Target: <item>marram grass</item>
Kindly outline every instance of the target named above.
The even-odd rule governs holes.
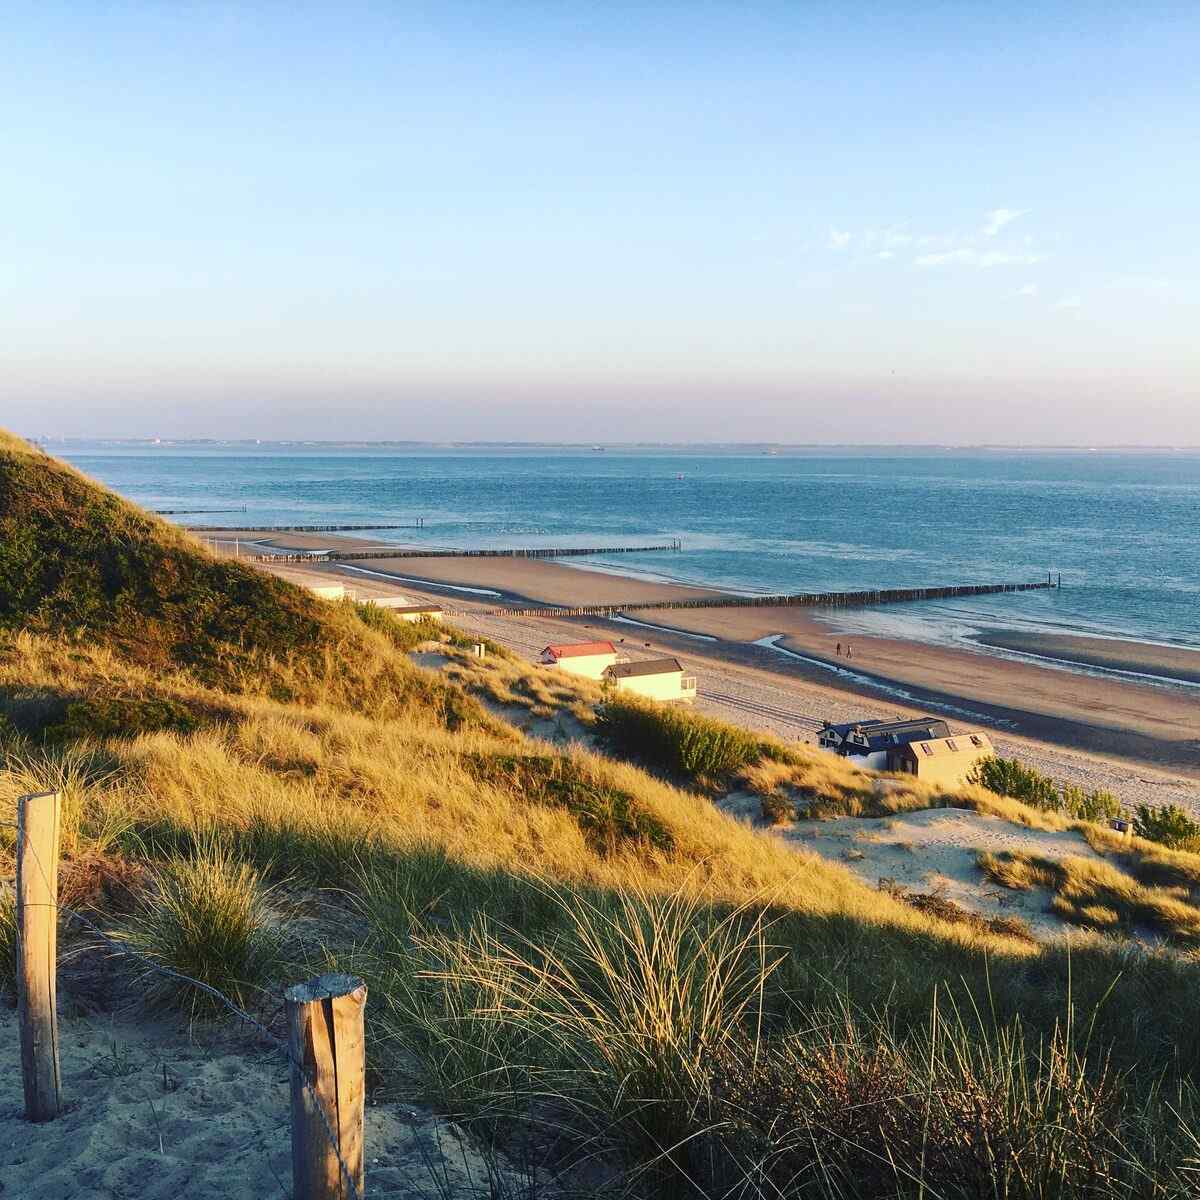
[[[198,846],[191,854],[169,857],[152,870],[149,889],[143,894],[121,937],[127,947],[150,964],[144,970],[147,1000],[183,1009],[194,1016],[218,1015],[221,1007],[217,999],[183,981],[154,971],[156,965],[212,987],[243,1008],[255,1004],[264,985],[280,962],[279,941],[268,910],[270,891],[254,868],[234,857],[220,843],[210,842]]]

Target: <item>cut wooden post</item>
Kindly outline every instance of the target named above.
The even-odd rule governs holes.
[[[365,1049],[364,1014],[367,989],[362,979],[342,974],[326,974],[288,989],[285,994],[291,1063],[291,1101],[293,1188],[294,1200],[357,1200],[364,1195],[364,1150],[363,1146]]]
[[[56,1119],[61,1107],[56,995],[57,888],[61,795],[52,792],[19,797],[17,807],[18,822],[16,875],[18,960],[18,1014],[26,1117],[35,1123]]]

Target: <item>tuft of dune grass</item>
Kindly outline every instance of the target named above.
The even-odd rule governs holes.
[[[151,870],[149,884],[120,936],[130,950],[149,962],[216,989],[242,1008],[253,1004],[280,961],[279,942],[268,911],[270,891],[258,871],[214,840],[199,844],[189,853],[170,856]],[[150,1002],[181,1008],[193,1016],[211,1016],[222,1012],[217,999],[185,982],[148,969],[144,970],[145,996]]]
[[[1012,889],[1044,888],[1051,893],[1051,909],[1063,919],[1080,926],[1108,931],[1119,929],[1132,934],[1141,929],[1154,931],[1181,945],[1200,946],[1200,908],[1190,902],[1188,888],[1148,887],[1109,863],[1075,856],[1054,860],[1022,852],[981,853],[978,866],[995,882]]]

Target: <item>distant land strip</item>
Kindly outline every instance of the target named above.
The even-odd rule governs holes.
[[[573,607],[555,606],[499,607],[481,611],[477,609],[454,611],[449,615],[562,617],[581,616],[618,616],[631,611],[703,609],[743,607],[859,607],[883,604],[1051,589],[1057,585],[1049,581],[1024,583],[1010,583],[819,593],[808,593],[756,596],[717,596],[691,599],[646,601],[623,604],[595,605]]]

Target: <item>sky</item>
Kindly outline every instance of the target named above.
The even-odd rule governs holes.
[[[1200,5],[1088,3],[571,3],[91,3],[6,5],[0,67],[0,424],[30,435],[550,441],[747,441],[973,444],[1200,445]]]

